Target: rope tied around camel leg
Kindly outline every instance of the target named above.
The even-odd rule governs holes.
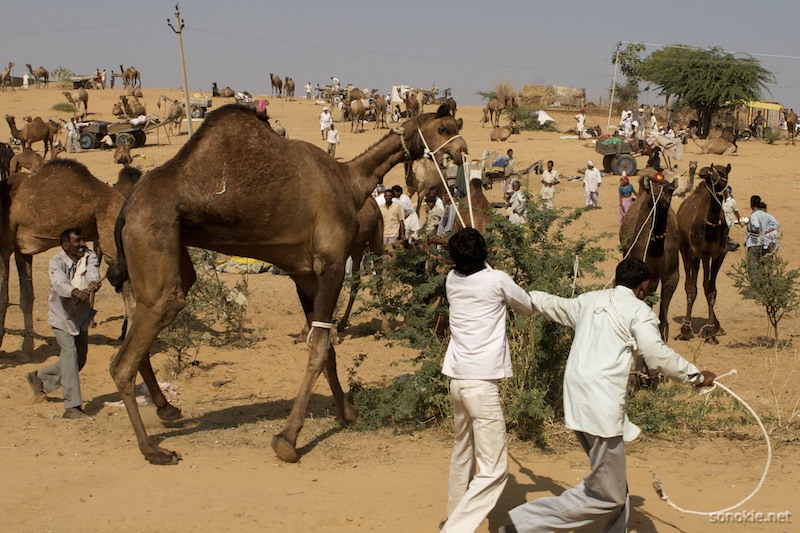
[[[770,467],[772,458],[772,447],[768,432],[758,416],[752,408],[739,396],[729,388],[718,381],[720,379],[728,376],[737,374],[737,370],[733,369],[727,373],[717,377],[711,386],[698,392],[701,396],[711,393],[714,389],[718,387],[727,393],[736,400],[750,412],[755,419],[762,432],[767,448],[767,456],[765,465],[762,474],[756,487],[744,498],[736,504],[720,510],[707,512],[685,509],[673,503],[667,494],[660,479],[654,471],[653,474],[653,486],[660,499],[664,501],[672,508],[682,513],[704,516],[712,516],[719,515],[740,507],[756,495],[760,490],[764,483]]]
[[[329,334],[328,345],[329,347],[336,344],[336,338],[337,338],[335,325],[331,323],[319,321],[312,321],[309,330],[307,337],[306,342],[310,344],[312,335],[315,328],[323,329],[328,330]]]

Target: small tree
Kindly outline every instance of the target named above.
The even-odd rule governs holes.
[[[50,71],[50,76],[51,80],[57,82],[61,82],[68,81],[71,77],[76,76],[74,72],[64,67],[60,66]]]
[[[794,312],[800,305],[800,269],[788,269],[788,263],[776,253],[762,257],[756,268],[748,269],[748,260],[744,259],[734,266],[733,270],[728,272],[736,287],[748,293],[750,297],[765,308],[771,328],[774,332],[774,340],[776,344],[779,340],[778,324],[785,314]]]

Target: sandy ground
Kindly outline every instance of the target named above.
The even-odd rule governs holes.
[[[116,350],[122,311],[121,302],[107,285],[97,296],[98,326],[91,330],[89,361],[82,373],[83,392],[92,421],[64,421],[59,393],[42,403],[30,406],[25,373],[57,358],[57,347],[47,322],[47,260],[55,251],[34,260],[36,342],[32,364],[17,364],[13,356],[22,344],[17,277],[12,266],[8,331],[0,355],[0,402],[4,429],[0,442],[2,530],[9,531],[321,531],[435,531],[445,512],[451,434],[448,427],[419,433],[385,431],[362,433],[340,427],[325,380],[316,385],[298,445],[303,455],[299,464],[281,464],[269,446],[270,437],[281,429],[296,394],[307,356],[303,344],[294,344],[292,334],[301,326],[302,314],[290,279],[269,274],[250,276],[251,301],[248,314],[254,326],[265,329],[265,339],[248,350],[201,349],[194,371],[170,381],[177,385],[184,424],[164,428],[150,408],[144,408],[150,431],[166,448],[180,450],[184,459],[175,467],[151,467],[139,453],[124,409],[103,406],[105,401],[119,399],[107,367]],[[629,446],[629,479],[633,506],[631,531],[796,531],[796,524],[714,524],[704,517],[678,514],[658,499],[651,487],[652,472],[657,471],[676,504],[700,510],[716,510],[735,503],[756,486],[766,455],[756,433],[750,439],[711,434],[686,441],[643,439]],[[718,316],[728,333],[717,346],[671,340],[672,345],[703,367],[723,372],[735,367],[741,372],[733,385],[760,413],[774,417],[779,406],[785,426],[797,399],[797,350],[792,345],[779,353],[751,342],[767,332],[764,311],[738,295],[727,275],[719,278]],[[796,163],[800,148],[742,142],[739,157],[703,156],[689,145],[681,170],[694,158],[702,164],[732,163],[731,182],[743,216],[750,194],[761,194],[783,226],[782,253],[796,266],[800,261],[794,229],[800,220]],[[493,531],[508,522],[507,511],[526,500],[556,494],[578,482],[587,473],[585,457],[569,439],[550,453],[511,439],[511,479],[496,509],[478,531]],[[581,141],[560,139],[557,133],[523,133],[500,145],[489,141],[489,128],[481,129],[479,107],[458,109],[466,124],[463,132],[474,158],[485,148],[514,148],[519,168],[539,159],[554,159],[564,178],[576,175],[589,159],[601,159]],[[358,374],[369,383],[381,384],[409,370],[412,351],[366,334],[378,319],[357,315],[353,324],[370,326],[347,331],[337,351],[342,380],[358,354],[368,355]],[[796,513],[800,476],[797,457],[798,423],[788,430],[772,427],[775,450],[772,468],[763,488],[743,510]],[[270,99],[269,113],[286,127],[290,137],[323,146],[317,126],[320,107],[311,102]],[[64,100],[58,89],[0,92],[0,110],[17,116],[68,117],[50,107]],[[618,224],[616,179],[608,177],[599,196],[602,209],[587,213],[573,231],[591,234],[608,232],[607,247],[615,248]],[[168,160],[187,139],[186,134],[168,142],[162,134],[159,146],[151,135],[146,146],[135,150],[135,164],[146,171]],[[354,134],[343,124],[338,155],[349,160],[383,135],[369,124],[366,133]],[[72,155],[103,181],[114,182],[118,170],[109,152],[93,151]],[[111,119],[111,107],[121,90],[91,91],[89,106],[92,119]],[[575,207],[583,204],[580,182],[561,182],[555,205]],[[676,293],[669,313],[676,332],[686,307],[682,286]],[[177,90],[146,89],[144,101],[153,113],[158,95],[180,96]],[[790,316],[781,323],[784,338],[795,338],[800,321]],[[152,356],[159,378],[166,381],[168,357],[162,353]],[[573,125],[572,113],[553,113],[563,131]],[[387,175],[387,184],[401,183],[403,170],[396,168]],[[706,307],[701,295],[694,315],[704,318]],[[730,255],[723,270],[744,256],[741,250]],[[586,122],[606,124],[601,112]],[[501,199],[497,187],[488,193],[492,201]],[[611,273],[615,256],[612,252],[605,271]],[[1,125],[0,138],[8,138],[8,126]],[[220,388],[211,384],[219,380],[231,380]],[[777,362],[777,380],[770,372]]]

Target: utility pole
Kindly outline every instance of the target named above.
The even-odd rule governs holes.
[[[185,111],[187,116],[188,134],[191,137],[193,133],[192,116],[189,94],[187,74],[182,39],[182,31],[185,25],[180,15],[179,4],[175,4],[175,27],[169,19],[166,19],[169,26],[178,37],[179,50],[183,81]]]
[[[619,59],[619,55],[620,49],[622,43],[619,40],[616,45],[616,49],[614,65],[614,72],[612,84],[611,97],[609,104],[608,120],[607,127],[606,131],[610,130],[611,119],[614,100],[616,84],[617,71]]]

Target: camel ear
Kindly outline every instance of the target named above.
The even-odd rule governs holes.
[[[650,176],[646,175],[642,175],[639,180],[640,190],[645,190],[646,183],[650,180]]]
[[[463,120],[464,119],[460,118],[458,119],[457,120],[457,124],[459,132],[462,128],[463,124]]]
[[[730,163],[729,163],[726,168],[726,173],[729,174],[731,170],[732,167],[731,167]]]

